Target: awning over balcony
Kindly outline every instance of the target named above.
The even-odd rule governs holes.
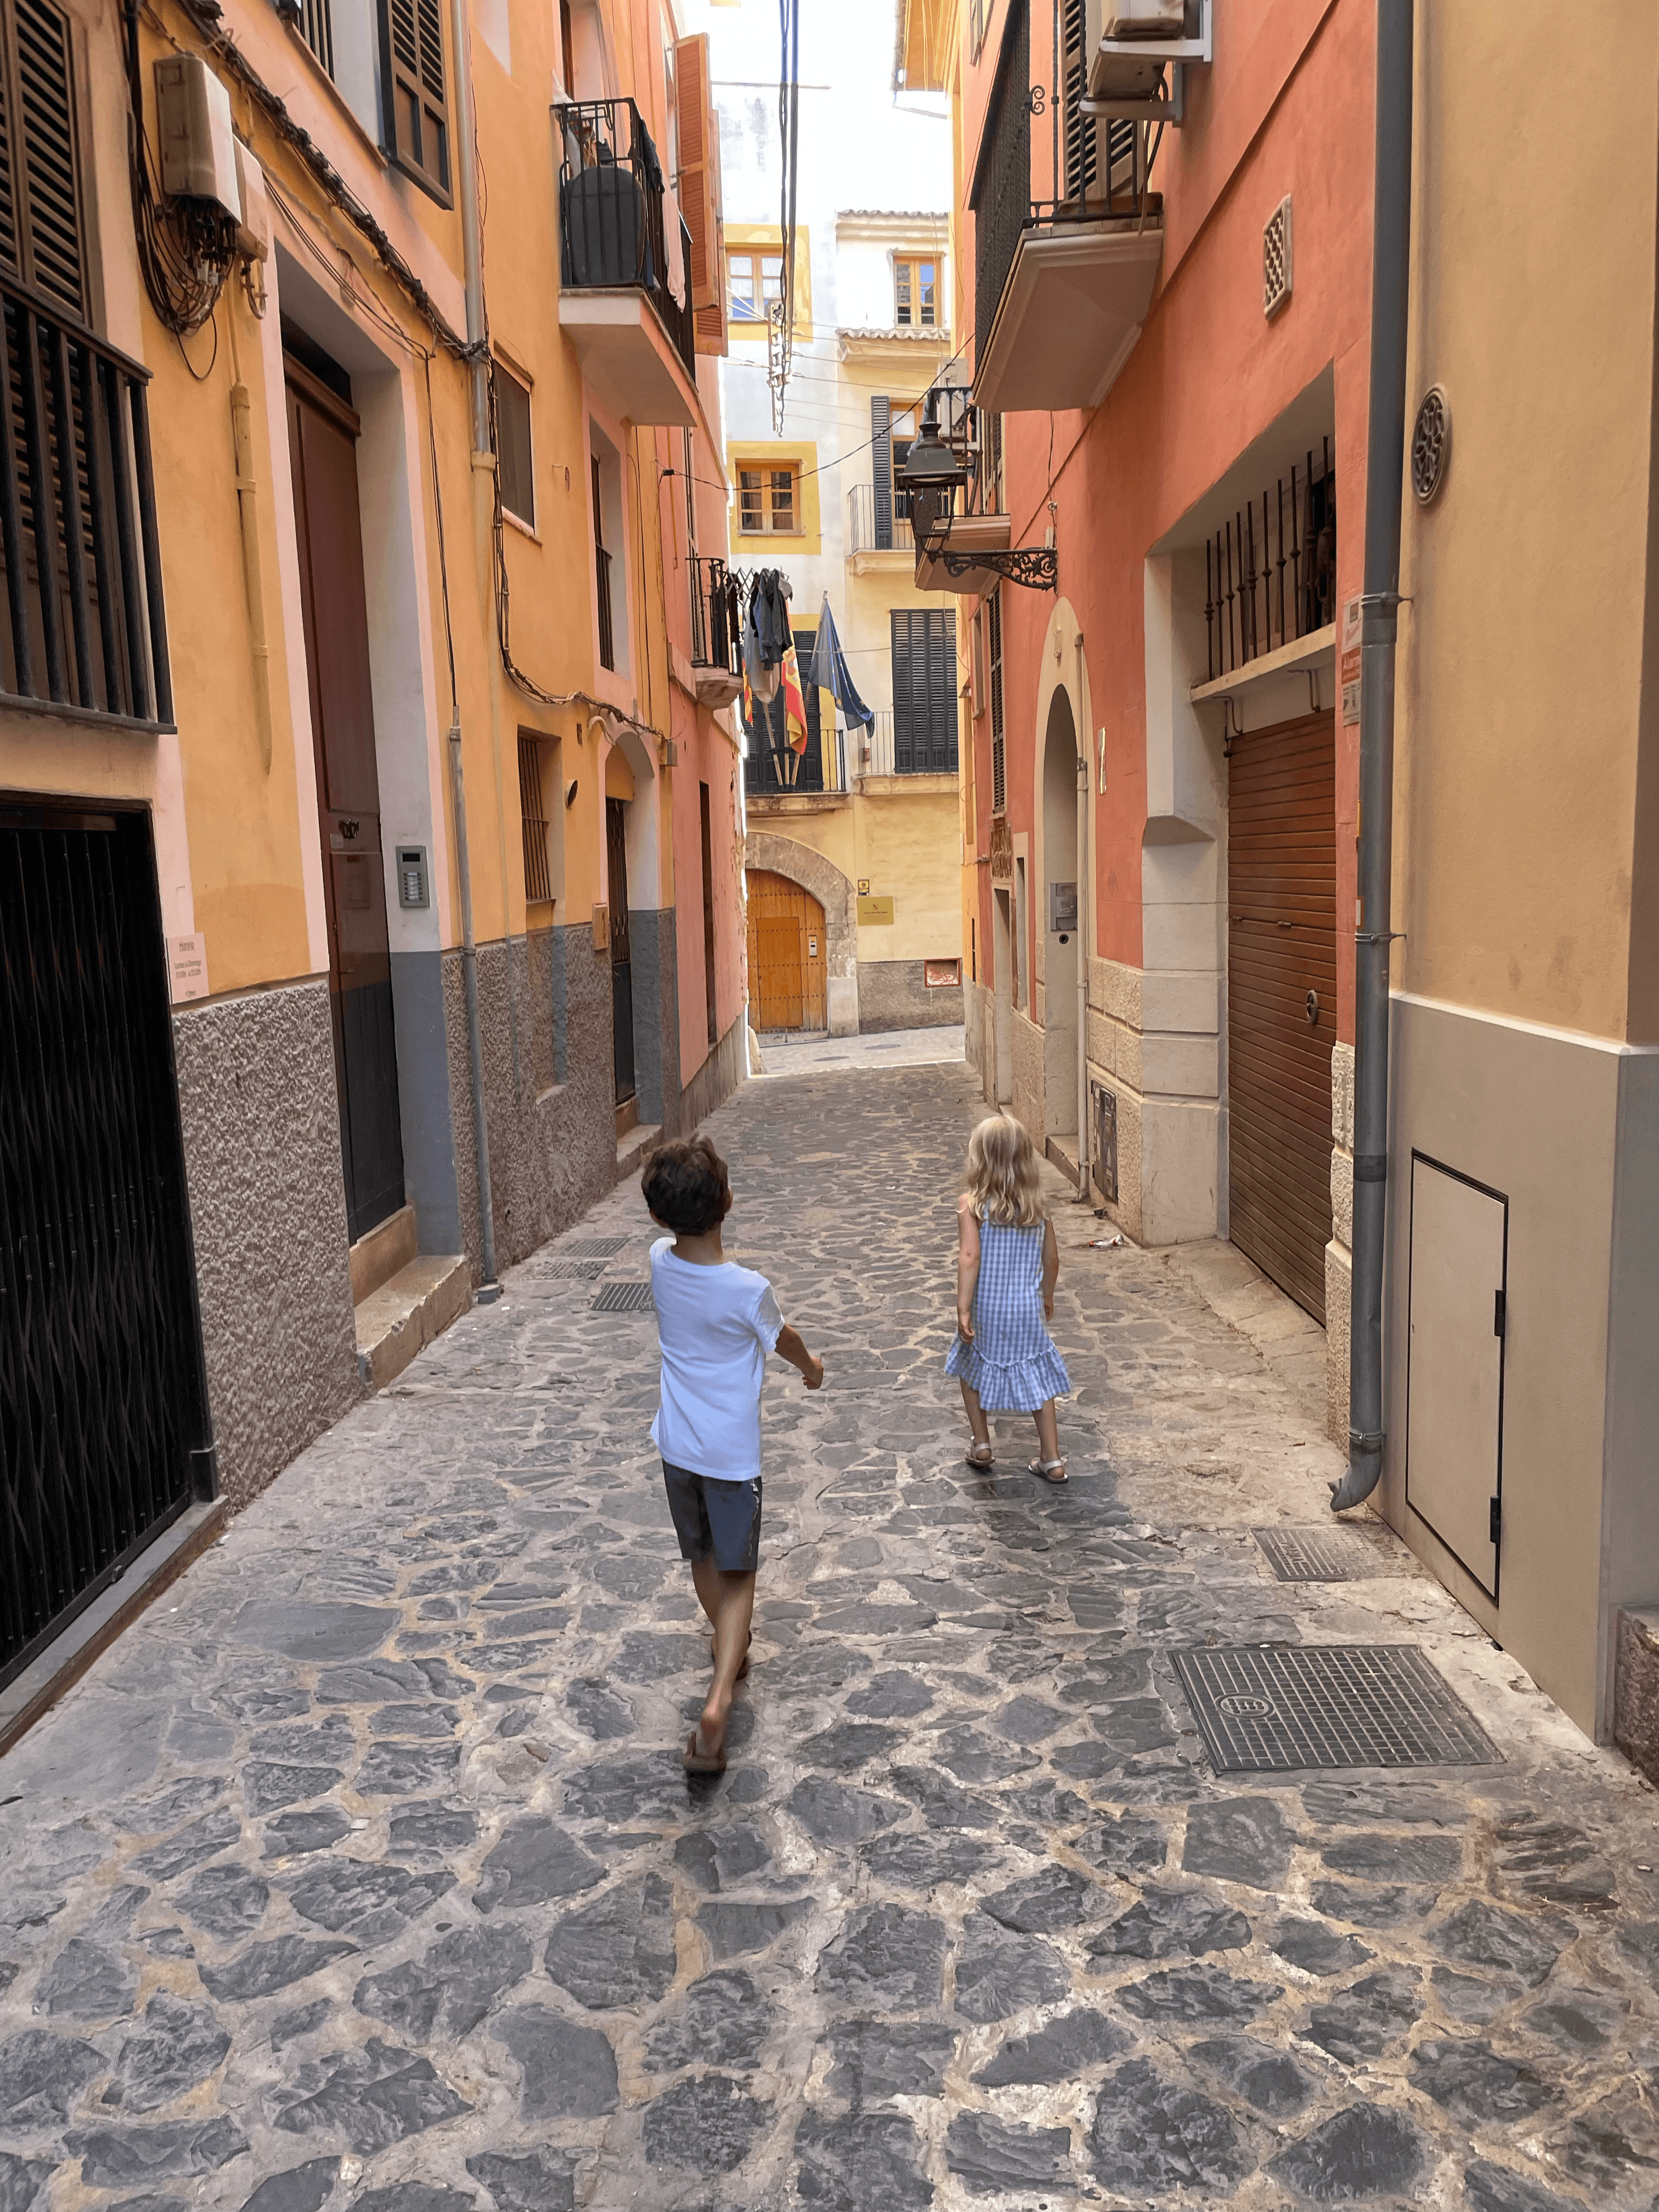
[[[1107,395],[1138,340],[1149,307],[1164,246],[1160,222],[1116,220],[1090,223],[1063,222],[1021,233],[973,388],[975,403],[991,413],[1057,410],[1094,407]]]
[[[699,419],[695,392],[683,362],[644,291],[630,289],[564,290],[559,302],[560,325],[574,343],[586,380],[619,415],[639,425],[695,427]]]
[[[1011,522],[1007,514],[951,515],[946,532],[918,548],[915,581],[919,590],[951,592],[963,595],[985,596],[995,589],[1000,578],[994,569],[975,566],[954,574],[943,556],[1005,552],[1010,545]]]

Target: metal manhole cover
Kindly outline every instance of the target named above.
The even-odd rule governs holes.
[[[1366,1578],[1379,1572],[1380,1561],[1366,1539],[1346,1532],[1319,1529],[1256,1528],[1252,1533],[1279,1581],[1286,1583],[1339,1582]]]
[[[604,1283],[591,1304],[591,1310],[602,1313],[627,1313],[652,1310],[653,1302],[649,1280],[612,1280]]]
[[[1217,1773],[1343,1768],[1501,1764],[1501,1754],[1417,1646],[1255,1646],[1188,1650],[1173,1655],[1176,1668]]]
[[[603,1275],[608,1262],[603,1259],[572,1260],[562,1257],[544,1262],[538,1271],[542,1276],[564,1279],[594,1279]]]
[[[562,1258],[611,1258],[622,1250],[630,1240],[627,1236],[608,1237],[596,1237],[573,1242],[563,1248],[559,1256]]]

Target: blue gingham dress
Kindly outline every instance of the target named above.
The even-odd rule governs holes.
[[[1005,1225],[981,1217],[981,1258],[973,1310],[975,1340],[970,1343],[957,1334],[946,1358],[946,1372],[966,1382],[976,1393],[985,1411],[1035,1412],[1050,1399],[1070,1392],[1066,1365],[1048,1330],[1043,1314],[1041,1285],[1045,1223],[1027,1226]]]

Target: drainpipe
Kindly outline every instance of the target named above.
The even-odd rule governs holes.
[[[478,1303],[491,1303],[501,1295],[497,1277],[473,913],[462,757],[462,730],[457,701],[448,737],[463,948],[463,969],[471,1107],[475,1143],[483,1282],[477,1293]],[[471,446],[474,454],[490,451],[480,234],[466,0],[452,0],[452,45],[455,60],[456,166],[463,238],[465,290],[471,404]]]
[[[1405,441],[1406,349],[1409,266],[1414,0],[1378,0],[1373,280],[1361,656],[1358,892],[1356,937],[1356,1047],[1353,1152],[1349,1468],[1331,1495],[1334,1512],[1358,1504],[1371,1493],[1382,1476],[1383,1437],[1382,1285],[1387,1203],[1391,854],[1395,656]]]
[[[1089,858],[1089,822],[1091,784],[1087,734],[1079,727],[1077,769],[1078,812],[1077,863],[1079,893],[1077,977],[1079,1152],[1079,1200],[1087,1205],[1091,1199],[1091,1158],[1088,1102],[1087,1021],[1090,893]],[[1073,641],[1077,664],[1077,714],[1080,723],[1083,711],[1082,637],[1079,632]]]

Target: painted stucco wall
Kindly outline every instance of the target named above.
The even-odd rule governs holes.
[[[1595,159],[1568,164],[1541,198],[1523,187],[1555,140],[1559,100],[1512,21],[1479,8],[1419,10],[1409,404],[1437,382],[1451,403],[1453,437],[1443,489],[1428,509],[1407,497],[1403,542],[1395,817],[1395,981],[1413,993],[1604,1036],[1625,1037],[1630,1021],[1638,750],[1651,630],[1648,490],[1653,432],[1656,195],[1659,192],[1659,17],[1639,0],[1621,0],[1604,20],[1620,56],[1597,118]],[[1588,414],[1567,395],[1594,392]]]

